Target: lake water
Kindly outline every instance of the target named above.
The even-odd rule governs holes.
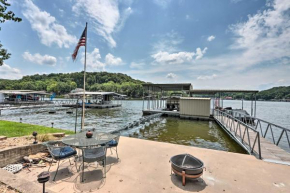
[[[245,151],[236,143],[213,121],[194,121],[168,117],[169,118],[161,118],[155,123],[145,126],[141,131],[134,129],[123,132],[123,135],[139,138],[166,142],[200,147],[241,153],[245,153]],[[87,109],[86,111],[85,128],[95,128],[100,131],[104,131],[109,132],[120,128],[126,124],[142,117],[142,101],[122,101],[122,107],[110,109]],[[73,109],[73,114],[66,114],[67,108],[54,108],[57,111],[56,114],[48,114],[48,111],[53,108],[43,108],[39,109],[6,110],[2,112],[0,119],[4,120],[19,121],[22,117],[22,122],[47,126],[51,126],[52,121],[54,123],[54,127],[59,128],[73,130],[75,129],[75,109]],[[285,127],[290,127],[290,103],[280,102],[263,102],[257,101],[257,117],[261,118]],[[234,108],[241,108],[241,101],[224,101],[224,106],[231,106]],[[77,126],[77,130],[80,130],[81,114],[81,109],[78,109]],[[250,101],[244,101],[244,109],[250,112]]]

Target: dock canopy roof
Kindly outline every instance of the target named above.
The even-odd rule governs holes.
[[[122,96],[120,94],[113,92],[95,92],[85,91],[85,95],[107,95]],[[69,95],[83,95],[83,92],[82,91],[80,92],[69,93]]]
[[[143,83],[143,88],[147,90],[160,91],[160,90],[167,91],[188,91],[192,89],[192,87],[191,83],[181,83],[159,84],[145,83],[144,85]]]
[[[42,91],[26,90],[0,90],[0,93],[14,95],[12,94],[19,95],[28,95],[32,94],[41,95],[49,95],[49,93],[44,92],[46,91]]]
[[[260,92],[257,90],[247,90],[231,89],[193,89],[189,91],[191,95],[192,94],[208,94],[225,93],[252,93],[254,94]]]

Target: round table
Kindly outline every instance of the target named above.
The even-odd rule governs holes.
[[[92,131],[93,135],[91,138],[87,138],[86,136],[86,132],[82,132],[77,134],[68,136],[63,138],[62,141],[65,144],[69,146],[73,146],[79,148],[83,148],[87,147],[96,146],[100,145],[105,144],[112,140],[118,136],[118,134],[114,134],[102,132]]]

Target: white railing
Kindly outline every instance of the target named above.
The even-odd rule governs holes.
[[[249,153],[254,154],[260,159],[262,158],[261,151],[260,137],[260,133],[254,129],[253,128],[227,112],[216,109],[214,111],[214,116],[215,120],[223,126],[228,129],[235,138],[238,141],[247,149]]]

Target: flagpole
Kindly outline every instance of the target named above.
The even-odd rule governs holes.
[[[86,30],[85,34],[86,32],[85,39],[86,37],[85,41],[86,39],[85,44],[85,54],[84,69],[84,75],[83,90],[83,96],[82,111],[82,121],[81,130],[85,129],[84,128],[85,111],[85,98],[86,82],[86,61],[87,45],[87,21],[86,24]]]

